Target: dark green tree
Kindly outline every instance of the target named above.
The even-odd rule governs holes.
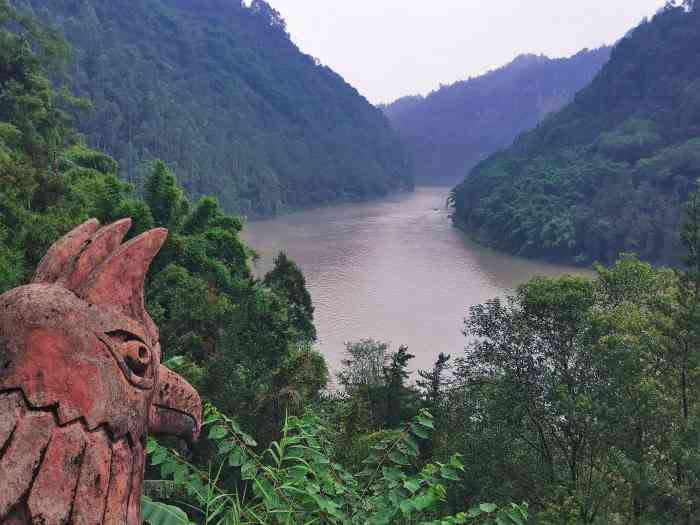
[[[562,498],[557,505],[566,500],[579,523],[590,523],[605,500],[589,501],[586,496],[599,481],[595,474],[599,459],[599,437],[594,429],[595,415],[593,401],[599,394],[598,374],[593,365],[595,354],[589,331],[588,315],[596,300],[595,284],[589,279],[576,276],[564,276],[556,279],[536,278],[523,285],[506,302],[496,299],[474,307],[465,323],[465,334],[473,339],[460,366],[461,378],[471,398],[470,414],[461,416],[484,422],[489,440],[507,441],[506,447],[525,446],[520,453],[527,451],[529,466],[510,464],[508,459],[514,452],[496,461],[500,466],[495,468],[519,470],[524,482],[523,489],[530,484],[533,498],[545,498],[552,502]],[[543,492],[535,495],[534,487]]]
[[[175,230],[180,226],[189,210],[189,205],[184,193],[177,183],[176,179],[163,161],[158,160],[153,163],[152,169],[144,184],[144,198],[150,209],[156,225]]]
[[[697,181],[695,190],[691,193],[685,208],[681,234],[682,243],[687,253],[682,259],[685,268],[677,272],[679,282],[678,291],[678,300],[677,323],[674,330],[679,342],[679,367],[681,378],[681,404],[684,420],[689,418],[689,397],[695,389],[693,385],[689,385],[688,368],[692,366],[697,366],[700,352],[700,181]]]
[[[274,261],[274,268],[265,275],[263,282],[287,301],[289,318],[291,323],[296,329],[301,337],[310,341],[315,341],[317,336],[313,320],[314,309],[310,295],[306,287],[305,277],[294,261],[290,260],[284,252],[280,252]]]
[[[440,408],[442,395],[447,385],[448,379],[444,376],[451,368],[450,362],[451,356],[441,352],[431,370],[419,370],[417,375],[421,378],[416,381],[425,401],[426,406],[433,416],[437,417],[441,409]]]
[[[447,408],[445,405],[449,392],[450,378],[445,376],[450,372],[451,368],[450,360],[451,356],[441,352],[434,364],[432,370],[418,370],[418,378],[416,384],[425,407],[435,418],[438,428],[449,428],[446,422],[446,416]],[[424,457],[429,458],[432,456],[435,445],[434,441],[442,437],[439,433],[435,433],[430,441],[426,442],[423,447]]]
[[[348,402],[348,406],[344,407],[343,421],[349,426],[346,438],[350,441],[357,438],[361,433],[382,428],[384,422],[385,400],[384,392],[385,386],[384,368],[388,359],[389,344],[371,339],[364,339],[357,342],[346,342],[345,358],[341,360],[342,368],[336,375],[338,383],[343,389],[343,393]]]
[[[411,372],[408,369],[409,361],[416,357],[409,353],[407,346],[401,345],[398,350],[390,355],[387,365],[384,366],[383,372],[384,376],[385,403],[385,413],[384,420],[385,428],[393,429],[399,427],[402,422],[406,420],[407,402],[410,393],[405,384]]]
[[[683,496],[685,516],[685,523],[689,524],[697,506],[693,496],[700,483],[700,470],[694,467],[694,463],[685,451],[692,447],[690,440],[694,434],[696,411],[693,407],[698,406],[697,391],[700,385],[700,181],[698,181],[685,206],[681,232],[681,240],[686,253],[682,258],[684,267],[676,271],[677,283],[677,294],[673,301],[663,303],[669,322],[663,326],[668,339],[669,363],[677,379],[675,391],[680,417],[681,431],[676,442],[677,480]]]

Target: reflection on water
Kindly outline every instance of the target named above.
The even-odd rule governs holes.
[[[248,224],[242,235],[261,256],[258,266],[260,272],[268,271],[277,252],[284,249],[303,269],[315,308],[315,320],[319,337],[318,348],[327,358],[331,367],[337,370],[344,348],[343,343],[369,337],[392,343],[392,350],[405,343],[416,357],[411,363],[413,369],[429,369],[440,351],[460,356],[466,343],[460,327],[469,307],[494,297],[505,295],[534,275],[559,275],[576,269],[507,256],[477,245],[450,224],[445,207],[447,188],[419,188],[412,194],[398,196],[379,202],[346,205],[303,212]]]

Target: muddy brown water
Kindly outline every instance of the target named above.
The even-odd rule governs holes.
[[[529,260],[502,254],[474,243],[463,233],[451,225],[445,205],[449,188],[418,188],[414,193],[395,196],[385,200],[359,204],[350,204],[301,212],[246,224],[243,237],[260,255],[255,272],[262,273],[272,268],[274,256],[282,249],[302,267],[313,300],[318,337],[317,349],[325,355],[332,369],[337,371],[344,352],[344,342],[372,338],[391,343],[393,349],[404,343],[416,357],[411,363],[413,370],[430,368],[439,352],[445,352],[457,356],[463,353],[466,341],[461,329],[470,307],[497,296],[503,297],[535,275],[555,276],[567,273],[585,273],[579,269]]]

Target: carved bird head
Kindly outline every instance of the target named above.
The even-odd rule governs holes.
[[[86,222],[55,243],[41,262],[31,284],[14,289],[0,296],[0,477],[23,477],[2,467],[8,461],[17,471],[18,457],[11,458],[24,415],[50,414],[52,421],[44,449],[35,460],[42,463],[35,476],[39,479],[45,462],[49,461],[56,434],[72,432],[81,443],[80,461],[89,459],[89,441],[99,434],[104,436],[103,451],[108,457],[109,468],[101,475],[104,495],[96,504],[99,519],[90,518],[85,522],[100,523],[108,520],[111,497],[119,499],[119,485],[128,482],[128,489],[111,511],[119,523],[138,523],[138,499],[144,463],[144,444],[147,433],[178,436],[190,440],[196,439],[201,429],[201,401],[195,390],[183,379],[162,365],[158,331],[144,307],[144,282],[149,266],[167,237],[166,229],[154,229],[123,244],[132,221],[126,219],[101,228],[96,219]],[[0,520],[19,504],[33,523],[42,505],[36,487],[42,483],[30,480],[31,494],[19,486],[15,500],[11,490],[0,498]],[[66,480],[75,497],[82,484],[86,465],[81,466],[73,478]],[[124,472],[125,482],[117,479],[120,457],[131,465]],[[74,516],[64,516],[76,523],[80,521]],[[65,453],[55,452],[65,460]]]

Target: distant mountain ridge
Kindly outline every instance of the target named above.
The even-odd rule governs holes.
[[[60,80],[74,93],[94,102],[94,110],[78,115],[77,126],[90,145],[108,153],[119,161],[123,178],[140,185],[145,162],[158,157],[166,161],[190,195],[217,194],[227,211],[262,216],[290,209],[347,200],[361,200],[413,188],[412,166],[387,118],[336,73],[300,51],[290,40],[283,18],[264,1],[215,0],[12,0],[13,4],[62,32],[73,47],[74,60]]]
[[[476,166],[453,191],[454,221],[477,238],[500,249],[527,256],[587,264],[596,261],[611,263],[622,252],[637,252],[643,259],[664,264],[677,264],[683,252],[679,233],[683,207],[700,174],[700,10],[691,1],[679,5],[671,3],[616,44],[609,60],[589,86],[579,92],[572,103],[545,119],[537,128],[518,137],[512,147],[495,154]]]
[[[507,65],[480,76],[442,87],[425,97],[419,96],[404,97],[388,105],[380,106],[400,134],[405,145],[414,154],[417,182],[421,184],[452,184],[462,179],[474,165],[499,149],[509,146],[518,134],[534,127],[548,114],[559,109],[572,100],[575,93],[591,81],[609,57],[610,47],[602,47],[595,50],[584,50],[568,58],[551,59],[543,55],[524,54],[517,57]]]

